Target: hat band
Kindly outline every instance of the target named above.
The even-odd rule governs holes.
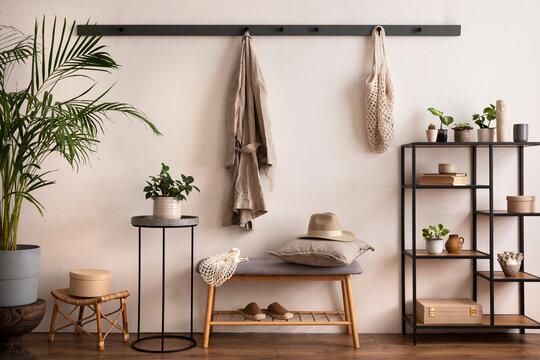
[[[308,235],[319,236],[342,236],[343,234],[341,230],[332,230],[328,231],[316,230],[308,230]]]

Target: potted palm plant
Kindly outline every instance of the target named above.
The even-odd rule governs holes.
[[[440,127],[437,134],[436,142],[447,142],[447,129],[443,129],[443,125],[449,126],[453,121],[453,117],[451,116],[444,116],[444,113],[441,111],[431,107],[431,108],[426,109],[429,111],[434,115],[438,117],[440,121]]]
[[[179,219],[182,215],[181,201],[186,200],[191,191],[194,189],[200,192],[199,188],[193,184],[195,178],[181,174],[182,180],[174,180],[169,173],[170,167],[161,162],[162,168],[159,175],[149,177],[151,181],[147,181],[147,185],[143,189],[146,199],[152,198],[153,202],[153,217],[159,219]]]
[[[76,77],[81,77],[91,80],[90,74],[97,72],[109,72],[119,67],[100,42],[100,37],[88,23],[81,36],[74,36],[75,22],[70,26],[64,21],[58,25],[55,18],[49,38],[45,36],[47,29],[44,18],[40,26],[36,20],[34,36],[26,36],[14,28],[0,25],[0,166],[1,188],[0,215],[0,307],[27,305],[36,301],[40,248],[34,245],[18,244],[17,233],[22,203],[26,201],[34,206],[43,216],[44,205],[34,196],[36,190],[55,183],[47,177],[51,173],[42,168],[44,161],[51,155],[56,154],[63,158],[75,169],[86,163],[99,142],[97,136],[103,132],[103,125],[112,112],[122,113],[142,121],[156,134],[160,133],[143,113],[126,103],[106,101],[102,100],[110,89],[90,97],[95,85],[95,80],[84,90],[63,100],[56,96],[55,89],[66,80]],[[29,65],[29,78],[23,87],[21,78],[17,78],[18,88],[9,87],[9,74],[16,65]]]
[[[473,114],[472,117],[474,123],[478,125],[479,129],[477,131],[478,142],[493,142],[495,135],[495,129],[490,126],[492,121],[496,119],[497,115],[496,111],[496,107],[491,103],[489,107],[484,108],[482,114]]]

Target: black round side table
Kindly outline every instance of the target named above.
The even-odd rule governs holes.
[[[137,338],[131,345],[134,350],[153,353],[162,353],[177,352],[186,350],[196,346],[196,342],[193,338],[193,273],[194,227],[198,225],[199,221],[198,217],[185,215],[178,219],[157,219],[152,216],[136,216],[131,218],[131,223],[134,227],[138,227],[138,244],[139,248],[138,257],[138,295]],[[165,334],[164,328],[165,312],[165,239],[165,230],[168,228],[187,228],[191,228],[191,289],[190,294],[191,298],[190,305],[190,337],[178,335]],[[162,297],[161,334],[152,336],[140,337],[140,324],[141,286],[141,228],[162,228]],[[183,339],[188,341],[189,345],[179,348],[169,349],[165,349],[165,338]],[[161,349],[157,350],[147,349],[141,346],[144,341],[151,339],[161,339]]]

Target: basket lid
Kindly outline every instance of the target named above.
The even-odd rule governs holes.
[[[111,271],[100,269],[79,269],[75,270],[71,270],[69,274],[71,278],[81,280],[105,280],[110,279],[111,275]]]
[[[535,196],[508,196],[505,198],[509,201],[535,201]]]

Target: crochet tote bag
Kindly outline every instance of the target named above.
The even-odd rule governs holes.
[[[394,116],[393,112],[394,98],[394,92],[391,78],[387,63],[384,43],[385,33],[384,29],[380,26],[376,26],[372,32],[373,54],[373,61],[371,73],[366,81],[365,111],[368,141],[370,150],[377,153],[384,153],[388,148],[391,142],[394,131]],[[380,28],[380,32],[376,30]]]

